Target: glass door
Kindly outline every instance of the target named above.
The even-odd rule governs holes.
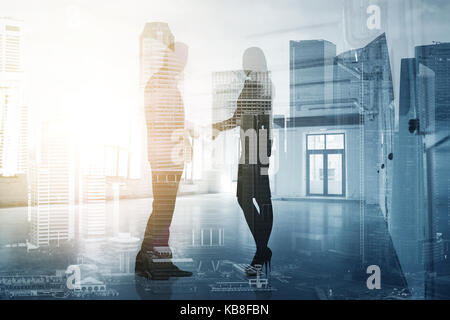
[[[343,193],[343,185],[342,172],[343,167],[342,154],[328,154],[327,157],[328,174],[327,185],[327,190],[329,195],[336,195],[341,196]]]
[[[316,195],[324,195],[324,185],[323,181],[324,177],[324,171],[323,154],[309,154],[309,166],[310,170],[309,171],[309,193]]]
[[[306,156],[307,162],[306,166],[307,172],[307,195],[316,196],[345,196],[345,153],[344,134],[316,134],[312,135],[307,135],[307,145]]]

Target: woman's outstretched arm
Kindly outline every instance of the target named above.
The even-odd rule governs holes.
[[[238,126],[240,126],[240,115],[239,117],[240,109],[240,104],[238,100],[236,111],[235,109],[235,111],[232,117],[226,120],[212,124],[213,134],[213,138],[215,138],[219,133],[223,131],[230,130]]]

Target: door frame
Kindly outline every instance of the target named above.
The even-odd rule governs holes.
[[[306,134],[306,144],[305,142],[306,150],[306,195],[309,196],[334,197],[346,197],[346,171],[345,150],[346,146],[345,137],[345,133],[318,133],[314,134]],[[342,170],[342,194],[328,194],[328,154],[341,154]],[[319,154],[323,155],[323,194],[315,194],[310,192],[310,154]],[[343,149],[326,149],[326,135],[343,135]],[[324,149],[314,150],[308,150],[308,136],[324,136]]]

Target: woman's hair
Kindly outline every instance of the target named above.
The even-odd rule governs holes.
[[[253,87],[254,94],[263,97],[272,97],[272,83],[270,79],[270,73],[267,69],[267,65],[264,53],[260,48],[256,47],[252,47],[245,50],[243,57],[243,69],[246,75],[247,79],[253,82],[254,89]]]
[[[267,70],[267,65],[265,56],[263,52],[260,48],[256,47],[251,47],[247,49],[246,50],[243,55],[243,70],[247,71],[260,72],[266,72]]]

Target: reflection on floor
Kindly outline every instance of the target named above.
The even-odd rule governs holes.
[[[137,246],[124,248],[111,241],[115,226],[109,225],[110,238],[100,243],[87,243],[80,241],[74,244],[48,250],[42,249],[27,251],[25,247],[4,244],[25,242],[27,235],[26,220],[26,208],[0,209],[0,271],[0,296],[12,298],[26,297],[27,293],[19,293],[11,289],[12,273],[16,277],[14,281],[24,284],[21,289],[30,288],[30,283],[41,290],[40,298],[64,298],[177,299],[403,299],[409,298],[409,293],[395,255],[385,222],[376,207],[363,206],[364,214],[360,214],[360,203],[348,201],[334,202],[316,200],[294,201],[274,201],[274,223],[272,236],[269,245],[273,252],[272,269],[269,275],[262,270],[257,277],[247,278],[243,269],[252,259],[255,249],[251,236],[235,197],[229,194],[216,194],[179,197],[171,231],[171,244],[176,264],[182,269],[191,271],[195,274],[189,278],[153,281],[134,276],[134,258]],[[151,198],[120,201],[120,232],[126,233],[131,245],[134,237],[141,239],[151,206]],[[67,288],[67,276],[65,272],[69,265],[82,266],[81,279],[82,288],[76,293]],[[381,290],[369,290],[366,283],[368,276],[366,270],[369,265],[378,265],[381,270]],[[108,203],[108,215],[112,216],[112,203]],[[1,281],[6,283],[2,290]]]

